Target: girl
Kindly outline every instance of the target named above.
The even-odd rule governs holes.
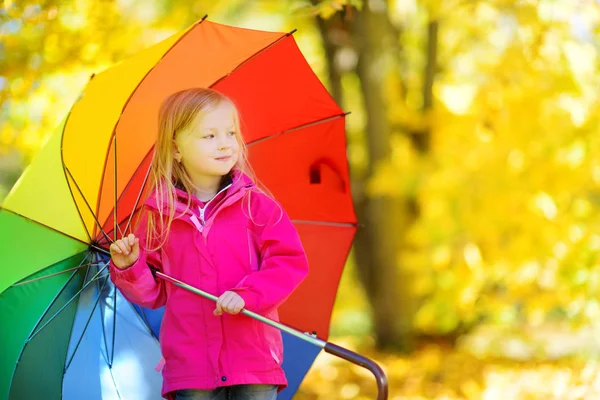
[[[247,152],[240,130],[239,115],[232,101],[222,94],[210,89],[194,88],[174,93],[163,102],[159,115],[159,130],[151,171],[151,193],[144,205],[135,232],[111,244],[110,278],[130,302],[152,309],[166,305],[160,333],[161,350],[164,358],[162,396],[167,399],[241,399],[272,400],[288,384],[281,366],[283,359],[281,334],[278,330],[239,313],[244,308],[277,320],[277,309],[308,274],[308,262],[298,234],[289,218],[276,201],[257,188],[248,171]],[[150,266],[219,297],[216,303],[153,277]]]

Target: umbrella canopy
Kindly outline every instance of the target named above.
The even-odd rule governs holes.
[[[54,133],[9,194],[0,210],[0,252],[4,256],[0,273],[0,341],[3,355],[0,359],[0,398],[37,398],[136,399],[160,397],[160,374],[152,369],[161,356],[156,337],[163,310],[148,310],[129,304],[107,280],[107,251],[111,241],[129,231],[132,216],[143,200],[157,129],[158,110],[165,96],[189,87],[211,87],[229,96],[240,110],[242,132],[249,147],[249,158],[258,178],[282,204],[298,229],[310,263],[310,275],[280,309],[281,321],[326,339],[338,284],[355,232],[356,220],[351,197],[346,156],[345,116],[306,62],[291,33],[264,32],[221,25],[204,19],[193,26],[92,77],[62,125]],[[291,398],[320,349],[296,338],[284,334],[285,370],[291,385],[278,398]]]

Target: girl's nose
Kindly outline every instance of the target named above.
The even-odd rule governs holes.
[[[219,151],[225,151],[229,149],[230,147],[227,143],[223,143],[219,145],[218,148]]]
[[[219,135],[218,149],[221,150],[225,150],[230,148],[231,146],[231,141],[228,135]]]
[[[228,140],[221,137],[219,140],[218,145],[219,150],[223,150],[226,149],[230,147],[229,142]]]

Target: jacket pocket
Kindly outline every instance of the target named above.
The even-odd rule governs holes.
[[[283,351],[282,334],[278,329],[257,321],[258,323],[259,333],[261,344],[263,348],[265,359],[268,364],[275,362],[279,367],[283,362]],[[277,316],[274,317],[273,313],[270,313],[264,316],[274,320],[278,320]]]
[[[272,358],[273,358],[275,362],[279,365],[281,365],[282,361],[273,347],[271,346],[270,350]]]

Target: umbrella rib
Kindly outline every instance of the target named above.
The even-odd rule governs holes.
[[[108,345],[106,340],[105,327],[104,321],[105,315],[104,307],[101,307],[100,310],[101,317],[100,318],[102,329],[102,337],[104,342],[104,346],[105,352],[101,352],[105,360],[106,364],[110,366],[110,361],[108,358]],[[100,289],[99,284],[100,283],[95,283],[98,288],[98,290]]]
[[[74,203],[81,222],[84,228],[84,230],[90,243],[92,240],[91,234],[88,230],[83,217],[74,196],[73,192],[69,183],[66,171],[66,166],[64,160],[63,150],[64,140],[64,136],[67,124],[77,101],[71,105],[71,106],[66,117],[63,127],[61,135],[61,143],[60,150],[61,161],[63,168],[63,172],[65,176],[65,180],[70,193]],[[79,94],[79,99],[82,97],[85,90],[84,90]],[[92,74],[89,80],[91,80],[96,74]],[[74,178],[70,175],[74,182],[75,182]]]
[[[70,344],[71,340],[73,333],[74,326],[76,321],[72,321],[75,322],[72,324],[71,324],[69,336],[69,342]],[[87,282],[89,274],[90,274],[91,268],[87,268],[89,269],[86,269],[83,282]],[[93,262],[94,261],[96,261],[97,254],[91,253]],[[63,368],[63,377],[66,372],[66,368]],[[76,347],[73,352],[73,356],[74,355],[77,348],[78,347]],[[96,263],[96,267],[97,269],[97,265]],[[68,348],[67,351],[68,353]]]
[[[146,188],[146,184],[148,183],[148,179],[150,176],[150,171],[152,168],[152,162],[148,167],[148,171],[146,171],[146,176],[144,177],[144,181],[136,199],[132,209],[136,210],[139,203],[142,197],[142,194]],[[133,218],[133,210],[129,216],[129,220],[127,221],[127,225],[125,225],[125,231],[126,233],[131,225],[131,222]],[[152,146],[145,158],[151,153],[155,146]],[[140,169],[138,166],[133,175],[134,177]],[[131,181],[127,186],[126,191],[130,184],[131,186]]]
[[[117,297],[117,290],[113,290],[113,320],[112,333],[111,354],[110,363],[109,365],[111,368],[114,361],[115,343],[116,330],[117,310],[116,295]]]
[[[12,287],[14,287],[39,281],[53,277],[59,275],[79,269],[86,267],[88,267],[94,263],[92,262],[84,264],[83,264],[79,266],[58,272],[29,280],[27,281],[19,282],[12,285]],[[54,265],[57,263],[53,264]]]
[[[142,323],[145,327],[150,335],[158,342],[159,338],[155,335],[150,326],[145,310],[141,307],[139,307],[141,312],[141,316],[133,306],[130,302],[130,304],[138,316]]]
[[[112,367],[108,369],[114,386],[115,391],[118,397],[118,399],[120,399],[122,398],[119,392],[118,386],[114,378]]]
[[[113,184],[114,192],[114,197],[113,220],[114,224],[113,233],[113,241],[117,241],[117,229],[122,238],[122,233],[119,226],[118,221],[117,211],[118,197],[117,191],[118,187],[117,156],[117,137],[116,133],[113,137],[114,155],[113,160],[114,158],[114,186]]]
[[[46,309],[33,329],[34,332],[39,332],[38,327],[44,317],[49,311],[77,273],[79,271],[74,271],[66,282],[64,283],[59,291],[50,303],[46,308]],[[90,253],[88,252],[85,256],[80,263],[80,265],[84,263],[89,257]],[[31,334],[26,342],[28,342],[33,338],[34,334]],[[46,326],[52,319],[43,325]]]
[[[233,69],[229,72],[218,79],[209,86],[209,88],[212,88],[224,79],[231,75],[231,74],[250,61],[278,43],[282,40],[292,35],[296,32],[296,29],[292,30],[292,31],[281,36],[271,43],[251,55],[239,64]]]
[[[93,244],[89,246],[89,248],[97,251],[97,252],[107,256],[110,256],[110,251],[101,247],[96,246],[96,245]],[[97,242],[100,243],[101,241]]]
[[[110,243],[112,243],[110,239],[106,233],[103,229],[101,225],[87,200],[83,194],[79,186],[70,171],[68,167],[64,164],[63,163],[64,168],[68,174],[70,176],[78,191],[92,215],[95,221],[101,232],[108,241]],[[79,208],[76,201],[75,202],[76,208],[79,209]]]
[[[16,212],[6,208],[0,206],[0,210],[14,215],[36,224],[43,227],[60,234],[64,236],[72,239],[83,244],[88,244],[88,243],[80,239],[61,231],[57,230],[57,229],[38,221]]]
[[[330,116],[313,121],[294,127],[285,130],[281,132],[258,139],[252,141],[246,144],[248,148],[249,147],[260,143],[268,140],[276,138],[285,134],[300,130],[307,127],[317,125],[334,120],[338,118],[342,118],[350,114],[350,112],[345,112],[347,113],[338,114]]]
[[[102,173],[100,181],[100,186],[98,192],[96,206],[96,210],[94,213],[88,203],[88,207],[96,219],[95,215],[99,215],[99,210],[101,202],[102,194],[104,187],[104,180],[107,166],[109,161],[110,147],[106,153],[106,154],[102,170]],[[116,136],[116,126],[118,123],[122,114],[121,110],[121,114],[117,120],[111,134],[110,140],[111,146],[114,141],[114,137]],[[102,232],[109,244],[111,241],[106,232],[103,231]],[[102,230],[102,226],[97,219],[96,222],[100,228]],[[115,189],[116,192],[116,186]]]
[[[82,340],[92,319],[98,304],[102,295],[102,292],[107,285],[109,276],[107,275],[101,288],[100,289],[97,297],[91,312],[80,336],[66,365],[65,364],[64,373],[66,373],[71,363],[75,356],[77,350]]]
[[[93,278],[84,286],[64,305],[60,309],[41,327],[32,334],[26,342],[30,342],[36,336],[51,322],[67,307],[80,295],[82,291],[86,289],[89,284],[103,278],[103,276],[99,276]],[[75,271],[72,276],[76,275]],[[108,279],[108,276],[105,278]]]
[[[90,246],[90,248],[93,248],[106,255],[110,255],[110,251],[99,247]],[[133,214],[141,209],[141,207],[137,207],[132,211],[132,215]],[[104,238],[102,238],[96,243],[99,244],[101,244],[100,245],[104,243]],[[112,233],[112,230],[111,232],[108,233]]]
[[[71,258],[81,254],[85,252],[88,252],[87,248],[86,250],[77,253],[69,256],[57,261],[38,271],[39,272],[43,271],[63,262]],[[21,284],[23,284],[18,282],[10,286],[17,286]],[[34,275],[32,274],[31,274],[27,276]]]
[[[104,308],[100,308],[101,314],[102,334],[102,335],[104,342],[105,353],[103,353],[104,358],[105,356],[105,361],[109,367],[109,370],[112,366],[111,361],[108,354],[108,345],[106,335],[106,327],[104,322],[105,318]],[[115,310],[112,312],[116,312],[116,308]]]
[[[144,181],[142,185],[142,187],[138,193],[138,195],[134,204],[133,210],[136,210],[142,195],[143,191],[144,191],[149,177],[152,164],[150,164],[145,176]],[[134,212],[130,213],[130,214],[128,222],[125,228],[126,233],[130,227]],[[139,169],[139,167],[136,171],[136,174]]]
[[[107,267],[105,266],[95,274],[90,281],[85,283],[80,290],[51,317],[42,327],[38,329],[31,335],[27,341],[28,342],[30,341],[40,332],[62,312],[66,307],[72,303],[72,301],[78,297],[82,291],[86,289],[91,283],[100,278],[102,278],[97,276]],[[69,279],[70,281],[74,275],[78,272],[76,270]],[[58,296],[54,299],[56,300]]]
[[[151,164],[146,173],[142,187],[138,193],[133,209],[135,211],[136,211],[143,192],[146,186],[150,174],[150,170]],[[128,189],[130,189],[134,178],[138,173],[141,169],[142,161],[132,176],[126,187],[123,191],[120,198],[117,202],[117,207],[123,198]],[[132,211],[129,216],[127,225],[126,226],[124,232],[127,232],[130,227],[133,218],[134,212]],[[144,158],[144,161],[151,154],[154,147],[153,145]]]

